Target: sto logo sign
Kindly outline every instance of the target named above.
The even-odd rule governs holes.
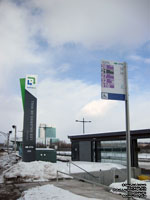
[[[27,80],[27,86],[30,87],[35,87],[36,81],[35,77],[28,77]]]

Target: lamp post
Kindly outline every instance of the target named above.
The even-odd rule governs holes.
[[[9,155],[9,141],[10,135],[12,132],[13,131],[9,131],[7,137],[7,151]]]
[[[10,131],[7,133],[0,131],[0,135],[1,134],[6,137],[7,137],[7,151],[9,155],[9,141],[10,133],[11,135],[12,131]]]
[[[85,132],[85,123],[89,123],[93,121],[85,121],[83,117],[83,120],[75,120],[75,122],[82,122],[83,124],[83,135]]]
[[[17,126],[16,125],[12,125],[12,128],[15,129],[15,154],[16,152],[16,138],[17,130]]]

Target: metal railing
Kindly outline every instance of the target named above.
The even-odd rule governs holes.
[[[104,185],[101,184],[90,180],[85,179],[81,177],[78,177],[72,174],[70,174],[57,170],[57,184],[59,179],[58,175],[59,173],[64,174],[77,180],[80,180],[81,182],[81,180],[88,183],[102,187],[108,191],[110,191],[112,188],[108,186]]]
[[[71,174],[71,164],[75,166],[83,171],[94,178],[99,179],[99,177],[97,176],[95,176],[91,173],[87,171],[81,167],[74,163],[70,161],[68,162],[69,164],[69,174]]]

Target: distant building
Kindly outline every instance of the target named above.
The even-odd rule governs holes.
[[[39,128],[38,137],[39,135],[38,140],[38,142],[45,143],[48,145],[59,142],[59,140],[60,139],[56,138],[56,128],[54,127],[49,126],[45,124],[40,124]]]
[[[52,147],[54,146],[55,148],[55,143],[58,143],[60,139],[56,138],[56,128],[49,126],[45,124],[40,124],[38,132],[38,138],[36,138],[36,145],[38,148],[38,144],[41,145],[45,146],[43,147],[48,147],[52,146]],[[19,150],[20,155],[22,155],[22,137],[18,137],[16,138],[17,150]],[[14,146],[15,142],[15,138],[11,138],[11,140],[10,140],[13,144]],[[45,137],[46,135],[46,139]]]

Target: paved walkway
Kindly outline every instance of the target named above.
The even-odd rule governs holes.
[[[119,195],[117,195],[113,194],[107,191],[103,188],[99,186],[95,186],[89,183],[84,182],[73,179],[72,180],[68,179],[69,180],[65,179],[66,180],[60,180],[57,182],[56,180],[49,182],[39,182],[29,183],[7,184],[0,184],[0,199],[3,200],[15,200],[20,197],[22,192],[33,187],[40,186],[47,184],[52,184],[56,186],[69,191],[75,194],[90,198],[94,198],[104,200],[126,200]]]
[[[91,198],[95,198],[105,200],[126,200],[121,195],[117,195],[109,192],[104,189],[104,188],[99,186],[95,186],[89,183],[87,183],[73,179],[74,180],[66,180],[60,181],[53,183],[56,186],[69,191],[75,194],[76,194],[87,197]]]

